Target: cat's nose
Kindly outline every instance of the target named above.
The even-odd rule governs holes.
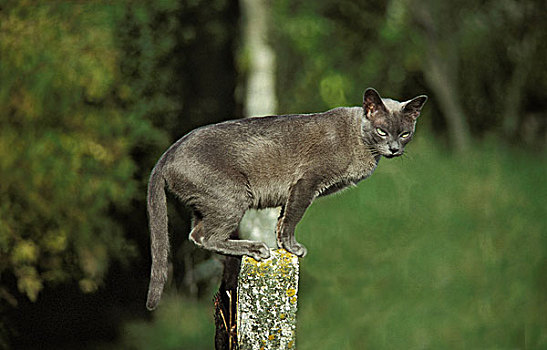
[[[390,147],[389,150],[391,153],[391,154],[395,154],[399,152],[400,149],[395,147],[396,148]]]

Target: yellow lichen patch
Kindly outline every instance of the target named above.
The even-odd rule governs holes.
[[[294,341],[290,341],[287,346],[288,346],[289,349],[293,348],[294,344]]]
[[[296,294],[296,290],[293,288],[291,288],[286,291],[287,296],[291,297],[295,295]]]
[[[268,340],[274,340],[275,338],[275,336],[276,335],[272,334],[268,336]]]

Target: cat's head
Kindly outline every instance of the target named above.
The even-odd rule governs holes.
[[[380,155],[390,158],[402,155],[406,144],[412,139],[415,129],[416,121],[424,104],[427,100],[427,95],[421,95],[404,102],[400,102],[386,98],[382,99],[376,90],[369,88],[364,92],[363,104],[364,114],[362,122],[362,134],[364,141],[368,144],[375,155]]]

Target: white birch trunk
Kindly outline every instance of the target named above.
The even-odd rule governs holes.
[[[267,0],[243,0],[242,5],[245,21],[244,27],[245,45],[245,50],[249,55],[249,69],[245,105],[245,115],[249,117],[272,115],[276,114],[277,102],[275,92],[275,56],[274,52],[267,42],[268,33],[269,13]],[[271,248],[277,248],[275,229],[280,210],[278,209],[251,210],[246,213],[240,225],[240,238],[248,239],[265,242]]]

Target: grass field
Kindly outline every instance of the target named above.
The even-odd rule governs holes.
[[[316,200],[297,228],[297,239],[308,247],[309,255],[301,261],[297,349],[546,349],[547,345],[547,165],[544,154],[531,154],[486,142],[475,147],[473,153],[457,157],[443,151],[425,138],[418,138],[408,149],[409,156],[398,159],[382,159],[374,175],[354,188],[337,195]],[[211,348],[213,339],[211,303],[207,301],[202,306],[183,305],[177,320],[209,312],[209,317],[200,317],[200,328],[188,333],[188,340],[178,327],[178,346],[162,348],[177,348],[186,343],[188,349]],[[135,343],[144,344],[148,326],[156,333],[170,326],[159,326],[174,308],[165,305],[154,324],[129,326],[129,334],[141,339]],[[203,334],[203,339],[196,339],[195,334]]]
[[[510,349],[547,349],[547,163],[544,158],[499,148],[494,144],[481,146],[472,153],[457,159],[438,150],[423,139],[410,147],[411,156],[403,159],[382,160],[376,173],[353,190],[349,190],[336,197],[317,201],[307,214],[298,233],[300,240],[307,243],[310,253],[302,262],[299,323],[299,349]]]

